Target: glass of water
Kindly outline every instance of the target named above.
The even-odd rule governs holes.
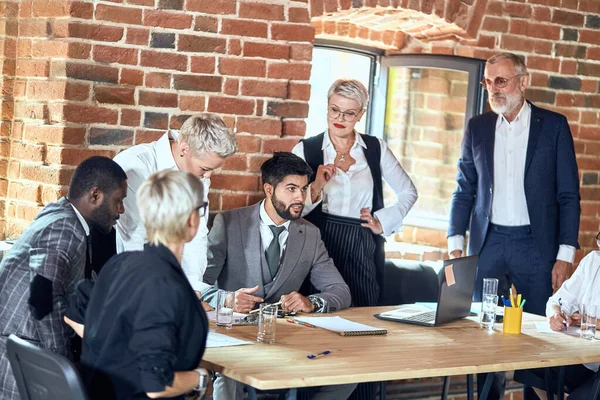
[[[219,327],[224,327],[228,329],[232,329],[233,319],[233,315],[235,304],[235,293],[230,291],[222,290],[218,290],[217,296],[216,319],[216,325]]]
[[[275,343],[275,335],[277,322],[277,318],[278,304],[269,304],[261,303],[260,306],[258,324],[258,328],[257,341],[262,343],[271,344]]]
[[[483,282],[482,299],[482,306],[480,316],[480,328],[493,329],[495,322],[496,313],[498,301],[498,297],[497,293],[498,287],[498,279],[494,278],[484,278]]]
[[[596,305],[580,304],[579,310],[581,317],[581,332],[580,336],[585,339],[591,340],[595,339],[597,317],[596,316]]]

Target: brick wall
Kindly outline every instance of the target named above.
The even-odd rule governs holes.
[[[1,106],[0,173],[0,232],[10,236],[17,234],[44,204],[57,198],[67,185],[74,165],[91,154],[112,155],[124,147],[158,138],[167,127],[178,127],[186,116],[199,111],[218,112],[238,133],[241,153],[228,160],[221,173],[215,176],[211,198],[213,211],[250,204],[260,197],[258,166],[274,150],[289,150],[304,133],[308,105],[313,36],[360,43],[384,49],[388,54],[425,53],[485,58],[502,48],[523,55],[532,73],[532,86],[527,95],[539,105],[567,115],[575,138],[582,184],[581,255],[593,248],[593,236],[600,227],[600,112],[600,3],[596,0],[314,0],[285,1],[199,0],[116,0],[104,1],[26,0],[20,1],[0,0],[1,60],[3,70]]]

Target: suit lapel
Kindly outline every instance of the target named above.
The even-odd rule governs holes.
[[[525,169],[525,176],[530,165],[538,142],[542,132],[543,118],[539,113],[537,107],[530,103],[531,111],[530,128],[527,147]]]
[[[289,277],[297,264],[303,249],[305,241],[305,228],[293,220],[289,226],[289,233],[286,244],[286,248],[283,262],[280,266],[280,268],[270,289],[266,296],[268,297],[277,292],[282,285]]]
[[[494,156],[495,136],[495,132],[498,115],[494,113],[490,113],[490,118],[485,124],[489,126],[490,124],[493,128],[488,135],[487,132],[484,136],[484,144],[485,158],[489,176],[489,178],[493,185],[494,179]]]
[[[261,259],[261,241],[259,219],[259,208],[260,202],[256,206],[246,209],[240,213],[240,232],[246,263],[249,273],[249,277],[251,281],[250,287],[257,285],[261,288],[257,294],[258,296],[262,290],[263,286]]]

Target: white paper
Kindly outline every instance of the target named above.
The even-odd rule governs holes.
[[[552,334],[566,334],[576,336],[580,336],[580,328],[575,326],[568,327],[566,331],[556,331],[552,330],[548,321],[542,322],[535,322],[536,329],[539,333]]]
[[[337,332],[365,332],[382,330],[383,329],[366,325],[347,320],[338,316],[335,317],[296,317],[295,320],[311,324],[317,327]]]
[[[426,313],[429,313],[436,310],[436,308],[433,309],[426,305],[416,304],[411,304],[409,305],[402,305],[396,309],[381,313],[380,315],[384,317],[397,318],[406,318]],[[431,304],[436,304],[435,302]]]
[[[208,348],[225,347],[254,344],[254,342],[246,341],[238,339],[228,336],[224,334],[218,333],[211,329],[208,333],[207,341],[206,346]]]

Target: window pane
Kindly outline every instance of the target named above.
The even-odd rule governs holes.
[[[311,95],[309,105],[309,113],[306,122],[307,126],[306,133],[306,137],[318,135],[327,129],[327,92],[332,83],[339,78],[353,78],[359,80],[369,89],[371,62],[372,58],[361,54],[324,48],[315,48],[313,51],[313,57],[310,81],[311,87]],[[367,119],[365,115],[356,126],[357,131],[364,133]]]
[[[460,157],[467,101],[468,73],[463,71],[429,68],[390,67],[389,71],[384,136],[387,143],[415,184],[419,194],[418,200],[405,220],[406,225],[428,226],[446,229],[452,194],[456,187],[457,162]],[[386,189],[386,205],[394,200],[393,193]]]

